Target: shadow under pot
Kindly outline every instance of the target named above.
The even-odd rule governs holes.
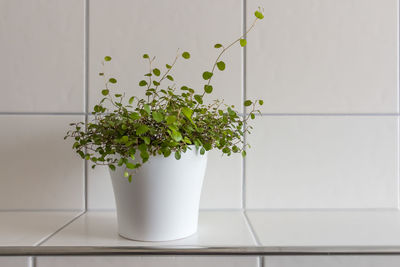
[[[115,171],[110,170],[117,211],[118,231],[121,236],[130,239],[141,241],[164,241],[180,239],[193,235],[197,232],[200,197],[207,163],[207,153],[200,155],[200,151],[193,146],[182,154],[180,160],[176,160],[172,153],[168,158],[162,155],[152,156],[141,167],[134,171],[131,183],[124,175],[125,167],[117,167]]]

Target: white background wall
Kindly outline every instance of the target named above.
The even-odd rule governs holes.
[[[106,54],[114,57],[106,70],[113,74],[128,94],[141,94],[142,89],[136,85],[147,67],[141,56],[144,52],[156,56],[159,67],[173,60],[177,48],[191,52],[191,61],[179,62],[174,76],[179,83],[201,88],[201,73],[210,67],[217,54],[214,43],[227,43],[241,34],[245,23],[250,24],[255,9],[261,4],[265,10],[265,17],[248,36],[248,45],[245,49],[235,46],[225,57],[227,69],[215,76],[214,96],[236,105],[242,111],[244,97],[265,99],[262,114],[254,122],[254,133],[246,138],[252,146],[245,160],[238,156],[221,158],[218,152],[211,152],[201,203],[202,209],[399,209],[399,151],[398,22],[398,0],[206,0],[145,0],[0,0],[0,210],[101,210],[114,209],[114,202],[107,169],[88,170],[81,159],[71,151],[71,142],[62,141],[69,122],[84,120],[100,96],[102,81],[97,74],[101,69],[101,60]]]

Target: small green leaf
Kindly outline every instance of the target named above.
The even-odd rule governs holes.
[[[187,117],[190,121],[193,113],[193,110],[187,107],[183,107],[182,110],[182,112],[186,118]]]
[[[244,104],[246,107],[252,105],[252,101],[251,100],[247,100],[243,102],[245,103]]]
[[[103,91],[102,89],[102,95],[107,96],[109,94],[109,90],[108,89],[104,89]]]
[[[124,173],[124,177],[128,177],[129,175],[129,174],[126,170]]]
[[[146,136],[142,137],[141,137],[143,141],[144,141],[146,145],[149,145],[150,143],[150,137]]]
[[[213,88],[211,85],[204,85],[204,91],[209,94],[212,92]]]
[[[147,112],[149,116],[151,113],[150,106],[148,104],[144,104],[143,108],[146,112],[146,114]]]
[[[104,73],[100,73],[97,75],[101,76],[104,76]]]
[[[111,78],[110,77],[109,82],[114,84],[118,82],[117,81],[115,78]]]
[[[136,133],[137,135],[141,135],[147,132],[148,130],[149,132],[149,127],[146,125],[143,124],[141,125],[136,129]]]
[[[244,149],[242,152],[242,157],[245,157],[246,155],[246,151]]]
[[[148,84],[145,80],[141,80],[139,83],[139,86],[146,86]]]
[[[203,146],[200,150],[200,154],[203,155],[205,154],[205,150]]]
[[[177,118],[175,117],[177,116],[172,115],[167,117],[166,116],[166,120],[167,124],[171,124],[175,122]]]
[[[109,167],[111,170],[115,171],[115,169],[116,169],[114,165],[110,164]]]
[[[188,52],[183,52],[182,55],[183,58],[188,59],[190,58],[190,53]]]
[[[222,45],[218,43],[214,45],[214,48],[221,48],[222,46]]]
[[[143,58],[146,58],[144,59],[149,58],[149,55],[147,54],[143,54]]]
[[[135,98],[133,95],[129,100],[129,104],[132,104]]]
[[[259,100],[259,104],[262,105],[264,104],[264,101],[263,100]]]
[[[152,114],[153,119],[157,122],[159,122],[163,121],[164,117],[162,113],[156,111],[155,110]]]
[[[158,68],[154,68],[153,71],[154,75],[159,76],[160,76],[161,73],[159,69]]]
[[[132,175],[129,175],[128,180],[130,184],[132,181]]]
[[[203,100],[201,95],[194,95],[195,100],[200,104],[203,104]]]
[[[165,77],[171,81],[174,81],[173,77],[171,75],[168,75]]]
[[[264,15],[259,11],[255,11],[255,16],[259,19],[263,19],[264,17]]]
[[[250,114],[251,119],[255,119],[255,114],[253,113]]]
[[[172,65],[166,64],[166,68],[169,69],[171,69],[173,67],[171,66]]]
[[[181,158],[181,154],[178,150],[177,152],[176,150],[175,155],[176,160],[179,160]]]
[[[226,70],[225,69],[225,63],[223,61],[219,61],[218,63],[217,61],[217,66],[220,71]]]
[[[127,143],[129,141],[129,137],[128,136],[125,136],[121,137],[120,141],[123,143]]]
[[[141,118],[140,114],[136,112],[134,112],[130,114],[130,118],[134,120],[137,120]]]
[[[240,39],[240,44],[242,47],[246,46],[247,42],[246,39]]]
[[[136,166],[132,163],[129,162],[125,163],[125,164],[128,169],[134,169],[135,167]]]
[[[204,72],[203,72],[202,76],[204,80],[209,80],[213,75],[213,73],[206,71]]]
[[[111,61],[112,58],[109,56],[105,56],[104,60],[107,61]]]
[[[155,81],[153,81],[153,85],[155,86],[159,86],[161,84],[159,82]]]

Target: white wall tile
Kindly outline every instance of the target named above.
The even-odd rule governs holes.
[[[234,40],[241,35],[241,0],[225,0],[215,1],[211,0],[197,1],[174,0],[164,1],[141,1],[119,0],[113,1],[98,0],[90,2],[90,75],[89,98],[91,107],[101,99],[101,91],[104,87],[104,81],[97,75],[104,70],[100,64],[106,54],[114,58],[104,69],[113,75],[120,82],[111,91],[126,92],[130,95],[144,95],[144,89],[138,86],[138,82],[144,78],[143,74],[148,72],[147,61],[143,60],[142,56],[145,52],[157,58],[153,65],[164,71],[166,63],[171,63],[175,57],[178,47],[180,52],[187,51],[191,52],[191,59],[187,61],[180,59],[173,74],[175,81],[179,87],[186,85],[195,89],[202,93],[204,83],[202,77],[203,72],[210,69],[216,58],[218,50],[212,47],[218,42],[225,44]],[[227,67],[224,72],[217,71],[213,78],[214,93],[210,99],[224,98],[226,102],[241,107],[241,49],[238,44],[229,51],[224,59]]]
[[[265,19],[258,24],[254,32],[250,34],[247,49],[247,97],[252,98],[263,98],[265,102],[262,112],[293,113],[354,113],[394,112],[398,111],[397,61],[398,57],[398,0],[357,0],[345,1],[327,0],[323,1],[307,0],[302,1],[292,0],[269,0],[263,1],[249,0],[247,7],[249,24],[254,17],[253,13],[259,4],[265,7]]]
[[[254,133],[247,138],[252,147],[246,160],[247,202],[247,208],[397,208],[398,184],[398,119],[394,116],[324,116],[271,116],[257,118]]]
[[[111,267],[118,266],[123,267],[127,266],[131,267],[154,267],[158,266],[173,267],[226,267],[257,267],[257,257],[228,257],[224,256],[220,257],[213,256],[193,257],[182,256],[170,257],[160,256],[162,257],[128,257],[130,256],[106,257],[102,257],[38,257],[37,260],[38,267],[70,267],[71,265],[75,267]]]
[[[13,112],[83,112],[83,58],[84,1],[78,0],[35,0],[31,1],[17,0],[5,0],[0,2],[0,41],[1,45],[0,54],[1,61],[0,68],[1,91],[0,106],[0,111]]]
[[[204,180],[201,198],[200,208],[209,209],[228,208],[226,209],[241,208],[242,173],[242,163],[240,155],[234,155],[230,157],[222,157],[220,151],[210,151],[208,155],[207,170]],[[88,208],[92,210],[102,210],[115,209],[115,202],[109,172],[107,167],[99,166],[92,170],[89,162],[88,181]]]
[[[272,267],[310,267],[308,266],[317,267],[379,267],[383,266],[388,267],[396,267],[400,265],[400,256],[286,256],[282,257],[266,257],[264,262],[265,266]]]
[[[0,255],[0,266],[5,267],[27,267],[28,265],[28,258],[26,257],[1,257]]]
[[[84,121],[83,116],[42,116],[30,115],[24,116],[20,115],[12,116],[2,115],[0,119],[1,126],[0,133],[0,161],[2,166],[0,170],[0,209],[81,209],[83,205],[83,161],[72,150],[72,140],[63,141],[70,122]]]

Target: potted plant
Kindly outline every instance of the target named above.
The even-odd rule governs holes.
[[[116,203],[119,234],[125,238],[147,241],[162,241],[183,238],[194,234],[197,230],[200,195],[207,162],[207,151],[218,148],[226,156],[236,153],[246,155],[243,137],[245,132],[250,133],[251,126],[247,123],[249,119],[254,119],[257,105],[263,105],[263,100],[245,100],[244,106],[250,108],[249,113],[244,117],[234,110],[234,106],[226,105],[220,100],[215,100],[208,104],[204,103],[204,98],[213,91],[211,82],[216,70],[223,71],[226,65],[220,58],[229,48],[238,43],[243,47],[246,43],[245,36],[263,16],[261,9],[255,12],[256,18],[245,34],[228,45],[214,44],[215,48],[221,50],[210,71],[205,71],[202,75],[205,82],[202,94],[187,86],[181,86],[179,90],[173,85],[166,85],[167,81],[173,82],[172,70],[180,56],[187,60],[191,57],[187,51],[177,55],[171,64],[166,64],[164,72],[152,66],[154,59],[144,53],[143,58],[148,62],[150,71],[144,75],[145,79],[137,84],[145,89],[145,98],[141,99],[135,96],[127,98],[125,94],[111,92],[111,87],[117,85],[117,80],[102,73],[98,74],[105,79],[105,88],[101,92],[104,97],[93,109],[94,119],[86,124],[82,122],[69,124],[75,128],[67,132],[66,136],[74,139],[73,149],[84,159],[93,162],[92,169],[101,164],[109,167]],[[102,64],[108,63],[113,58],[106,56]]]

